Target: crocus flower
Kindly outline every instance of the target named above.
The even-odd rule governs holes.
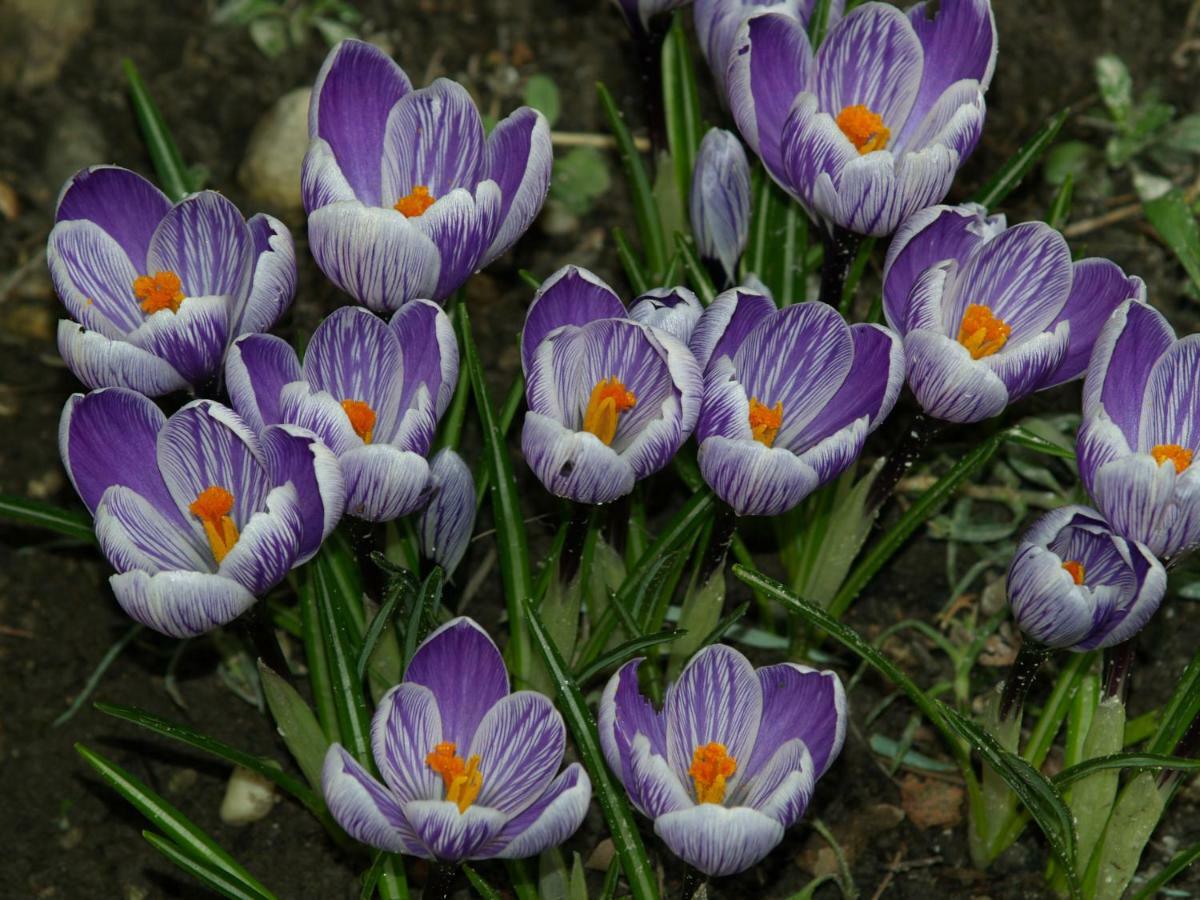
[[[423,556],[432,560],[450,575],[456,569],[465,553],[472,534],[476,512],[476,497],[474,479],[469,468],[458,453],[447,448],[436,453],[430,462],[429,501],[420,514],[417,524],[417,532]]]
[[[705,260],[718,263],[724,272],[726,284],[736,283],[738,262],[748,242],[750,220],[751,190],[749,165],[740,141],[731,132],[714,128],[709,130],[702,142],[694,167],[689,200],[689,211],[692,228],[700,254]]]
[[[561,716],[547,697],[532,691],[509,692],[508,676],[501,654],[486,633],[469,618],[457,618],[439,628],[416,650],[402,682],[382,697],[371,725],[372,756],[384,782],[377,781],[338,743],[327,751],[322,778],[323,793],[332,816],[353,838],[377,848],[450,863],[474,859],[529,857],[564,841],[577,830],[586,813],[591,793],[590,781],[578,762],[559,772],[565,749],[565,729]]]
[[[94,517],[97,537],[104,554],[117,571],[109,580],[120,606],[135,620],[174,637],[191,637],[233,620],[285,577],[289,570],[310,558],[339,521],[344,504],[342,479],[335,458],[313,434],[291,426],[272,426],[257,436],[235,412],[211,400],[193,401],[167,419],[151,399],[128,389],[114,388],[71,396],[64,409],[59,429],[60,455],[77,492]]]
[[[204,384],[219,372],[227,343],[241,334],[268,330],[292,301],[296,279],[294,247],[289,230],[275,218],[260,213],[246,221],[232,202],[212,190],[196,193],[175,204],[145,178],[116,166],[98,166],[80,171],[68,181],[58,201],[55,226],[48,239],[47,260],[56,291],[73,319],[59,321],[58,347],[68,367],[87,387],[127,387],[153,397]]]
[[[941,0],[934,15],[926,2],[904,13],[890,5],[870,1],[856,8],[833,27],[815,54],[800,21],[777,13],[758,14],[741,26],[726,74],[732,112],[746,142],[761,157],[768,172],[788,192],[833,225],[864,235],[889,235],[907,216],[944,198],[962,161],[972,152],[981,133],[985,112],[984,96],[995,66],[996,32],[989,0]]]
[[[1140,278],[1128,277],[1112,261],[1096,258],[1073,262],[1068,245],[1059,233],[1040,221],[1007,227],[1003,215],[990,216],[974,204],[956,207],[940,206],[921,211],[903,224],[889,248],[884,269],[884,309],[889,324],[903,337],[909,384],[925,412],[936,418],[961,423],[979,421],[999,414],[1007,405],[1032,393],[1079,377],[1084,371],[1101,326],[1120,304],[1129,298],[1144,300],[1145,288]]]
[[[667,333],[683,344],[687,344],[703,312],[703,305],[694,293],[685,287],[678,286],[671,288],[657,288],[649,290],[634,301],[628,312],[629,318]]]
[[[641,36],[651,32],[651,20],[658,16],[688,4],[692,0],[614,0],[634,35]]]
[[[717,83],[719,96],[728,104],[726,80],[730,59],[739,28],[752,15],[768,12],[777,13],[796,19],[806,28],[818,0],[696,0],[693,17],[701,50]],[[842,17],[846,0],[830,0],[827,25],[833,25]]]
[[[1164,567],[1145,545],[1114,535],[1105,521],[1096,511],[1082,506],[1065,506],[1043,515],[1024,534],[1008,571],[1008,600],[1020,628],[1031,638],[1046,647],[1084,651],[1109,647],[1124,642],[1140,631],[1159,606],[1166,588],[1167,578]]]
[[[1141,541],[1160,557],[1173,558],[1200,546],[1200,465],[1192,465],[1200,448],[1200,335],[1193,334],[1176,341],[1173,329],[1160,313],[1142,304],[1126,303],[1104,325],[1089,364],[1084,386],[1083,422],[1078,435],[1077,450],[1081,480],[1114,531],[1128,539]]]
[[[539,112],[524,106],[499,123],[486,139],[480,114],[464,87],[443,77],[421,90],[413,90],[406,74],[381,49],[357,40],[345,40],[331,50],[317,78],[309,113],[310,146],[302,170],[302,189],[312,253],[321,269],[337,286],[374,311],[392,311],[413,298],[445,299],[473,273],[509,249],[537,216],[547,195],[552,159],[548,125]]]
[[[635,808],[654,821],[654,831],[682,860],[711,877],[741,872],[763,859],[806,810],[817,780],[823,775],[842,749],[847,717],[844,690],[837,675],[786,662],[756,670],[742,654],[724,645],[710,645],[696,654],[668,690],[660,712],[639,691],[637,673],[641,658],[625,664],[608,682],[600,703],[599,734],[608,766],[622,782]]]
[[[257,430],[281,422],[302,426],[318,434],[337,456],[345,481],[347,514],[371,521],[389,521],[417,510],[427,501],[430,477],[427,459],[438,421],[453,395],[458,373],[458,349],[448,317],[438,305],[424,300],[405,304],[387,323],[362,307],[341,307],[323,321],[309,341],[302,366],[290,344],[272,335],[250,335],[236,342],[227,359],[227,383],[233,406]]]
[[[606,504],[629,493],[637,481],[664,467],[690,435],[699,414],[702,385],[700,371],[688,348],[667,332],[630,318],[621,300],[610,287],[588,271],[568,265],[543,283],[526,315],[521,348],[528,406],[522,434],[522,448],[526,461],[545,487],[556,495],[583,503]]]
[[[864,324],[849,326],[833,308],[813,301],[777,309],[768,296],[745,289],[733,289],[718,296],[705,311],[689,345],[705,372],[704,400],[696,432],[701,473],[710,487],[740,515],[775,515],[795,506],[811,492],[840,473],[860,454],[867,435],[890,413],[905,378],[903,352],[896,336],[883,326]]]

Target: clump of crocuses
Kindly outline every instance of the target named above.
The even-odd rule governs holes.
[[[548,191],[552,159],[548,124],[542,114],[524,106],[500,122],[486,138],[482,118],[466,89],[443,77],[415,91],[404,71],[378,47],[348,39],[331,50],[316,81],[309,114],[310,147],[303,163],[302,190],[312,254],[327,277],[356,300],[377,311],[393,311],[414,297],[443,300],[476,271],[510,248],[538,214]]]
[[[636,676],[641,659],[626,664],[610,679],[600,703],[599,734],[608,765],[623,783],[635,808],[654,821],[654,831],[676,855],[707,876],[739,873],[763,859],[804,814],[816,784],[840,752],[845,734],[847,713],[843,688],[837,675],[787,663],[755,669],[742,654],[727,646],[712,645],[698,652],[667,691],[661,712],[640,693]]]
[[[153,397],[188,388],[204,388],[219,372],[228,342],[242,334],[266,331],[275,324],[292,300],[297,276],[292,237],[285,225],[262,213],[246,221],[231,201],[211,190],[192,194],[174,205],[159,189],[135,172],[113,166],[98,166],[78,172],[62,190],[47,247],[47,260],[56,291],[73,319],[59,321],[58,348],[69,369],[89,388],[125,387]]]
[[[383,783],[375,778],[338,743],[328,749],[321,784],[330,813],[351,837],[377,848],[450,863],[473,859],[528,857],[564,842],[580,826],[590,801],[591,784],[580,764],[573,763],[560,773],[565,747],[565,728],[561,716],[546,696],[530,691],[509,692],[508,674],[499,650],[479,625],[467,618],[454,619],[434,632],[416,651],[401,682],[381,699],[372,722],[370,746]]]
[[[285,577],[290,569],[311,557],[338,522],[345,502],[341,474],[334,455],[311,433],[291,426],[274,425],[256,434],[235,412],[211,400],[194,401],[167,418],[151,400],[128,389],[112,388],[72,396],[64,408],[59,435],[62,460],[79,495],[94,516],[98,542],[117,573],[109,579],[119,604],[135,620],[174,637],[191,637],[233,620]]]

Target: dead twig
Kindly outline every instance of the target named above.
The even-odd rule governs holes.
[[[901,847],[896,853],[888,864],[886,874],[872,895],[871,900],[878,900],[890,885],[899,869],[905,848]]]
[[[595,133],[579,132],[551,131],[551,144],[557,147],[588,147],[596,149],[608,150],[617,149],[616,140],[611,135]],[[652,144],[648,138],[635,135],[634,140],[637,149],[642,152],[649,152]]]

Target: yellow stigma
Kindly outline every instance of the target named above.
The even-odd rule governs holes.
[[[749,408],[749,422],[754,439],[768,447],[772,447],[781,425],[783,410],[782,403],[778,402],[772,407],[768,407],[755,398],[751,398]]]
[[[440,742],[426,757],[425,761],[427,766],[442,777],[446,792],[445,799],[456,804],[462,814],[476,800],[482,787],[483,779],[478,769],[480,759],[479,755],[473,755],[465,762],[456,754],[456,744],[452,742]]]
[[[340,403],[354,431],[362,439],[365,444],[371,444],[373,432],[377,417],[375,412],[370,405],[362,401],[351,399],[345,399]]]
[[[419,217],[436,202],[436,198],[431,195],[427,186],[417,184],[409,194],[397,200],[394,205],[394,209],[407,217]]]
[[[1193,455],[1192,451],[1176,444],[1161,444],[1153,447],[1151,453],[1157,464],[1161,466],[1165,462],[1169,461],[1173,463],[1177,474],[1184,472],[1191,464]]]
[[[1068,572],[1076,585],[1084,585],[1085,569],[1081,562],[1073,560],[1069,560],[1062,564],[1062,568]]]
[[[135,279],[132,286],[133,292],[145,313],[152,314],[165,309],[177,312],[181,303],[186,299],[179,276],[170,270],[157,272],[154,276],[142,275]]]
[[[885,149],[891,136],[890,129],[886,127],[881,117],[864,105],[853,105],[844,108],[836,117],[836,125],[854,145],[860,154],[864,155],[873,151]]]
[[[189,506],[189,511],[200,520],[216,561],[219,565],[237,542],[239,538],[238,528],[229,514],[233,508],[235,497],[221,486],[210,486],[200,493]]]
[[[697,803],[723,803],[727,779],[735,773],[737,767],[736,760],[728,755],[726,747],[722,743],[711,742],[695,748],[691,765],[688,771],[694,782]]]
[[[592,433],[607,445],[611,445],[616,433],[620,415],[636,405],[636,398],[616,376],[599,380],[592,390],[584,417],[583,430]]]
[[[962,319],[958,336],[958,342],[968,349],[973,359],[977,360],[994,354],[1003,348],[1011,332],[1011,327],[1001,319],[995,316],[987,306],[972,304],[967,307]]]

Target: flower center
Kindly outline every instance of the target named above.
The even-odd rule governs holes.
[[[1151,453],[1157,464],[1161,466],[1165,462],[1169,461],[1173,463],[1177,474],[1184,472],[1191,464],[1193,455],[1192,451],[1176,444],[1161,444],[1153,447]]]
[[[1011,332],[1011,327],[1001,319],[995,316],[989,308],[983,305],[971,304],[967,308],[962,319],[958,336],[958,342],[968,349],[973,359],[977,360],[996,353],[1003,348]]]
[[[351,399],[345,399],[340,403],[354,431],[362,439],[365,444],[371,444],[373,432],[377,417],[375,412],[370,405],[362,401]]]
[[[1083,585],[1085,577],[1085,567],[1081,562],[1073,560],[1069,560],[1061,564],[1062,568],[1068,572],[1076,585]]]
[[[482,787],[483,777],[478,768],[480,757],[474,754],[465,762],[456,754],[456,744],[452,742],[440,742],[426,757],[425,761],[427,766],[442,777],[446,792],[445,799],[456,804],[462,814],[476,800]]]
[[[722,743],[712,742],[695,747],[691,765],[688,771],[694,782],[697,803],[722,803],[724,798],[727,778],[736,772],[736,760],[728,755],[726,747]]]
[[[165,309],[177,312],[185,297],[179,276],[170,270],[157,272],[153,275],[142,275],[135,279],[132,286],[133,292],[145,313],[152,314]]]
[[[189,511],[199,519],[207,537],[216,562],[220,564],[240,538],[238,528],[229,514],[233,508],[235,497],[223,487],[213,485],[203,490],[189,506]]]
[[[406,217],[419,217],[436,202],[436,198],[431,195],[427,186],[417,184],[409,194],[397,200],[393,208]]]
[[[864,155],[873,151],[885,149],[891,136],[890,129],[886,127],[881,116],[864,105],[852,105],[844,108],[835,119],[839,128],[854,145],[860,154]]]
[[[749,408],[749,422],[754,440],[758,441],[768,447],[772,447],[781,426],[783,409],[781,402],[777,402],[773,407],[768,407],[755,398],[751,398]]]
[[[636,398],[615,375],[607,379],[600,379],[592,390],[584,417],[583,430],[592,433],[607,445],[611,445],[616,433],[620,415],[636,405]]]

